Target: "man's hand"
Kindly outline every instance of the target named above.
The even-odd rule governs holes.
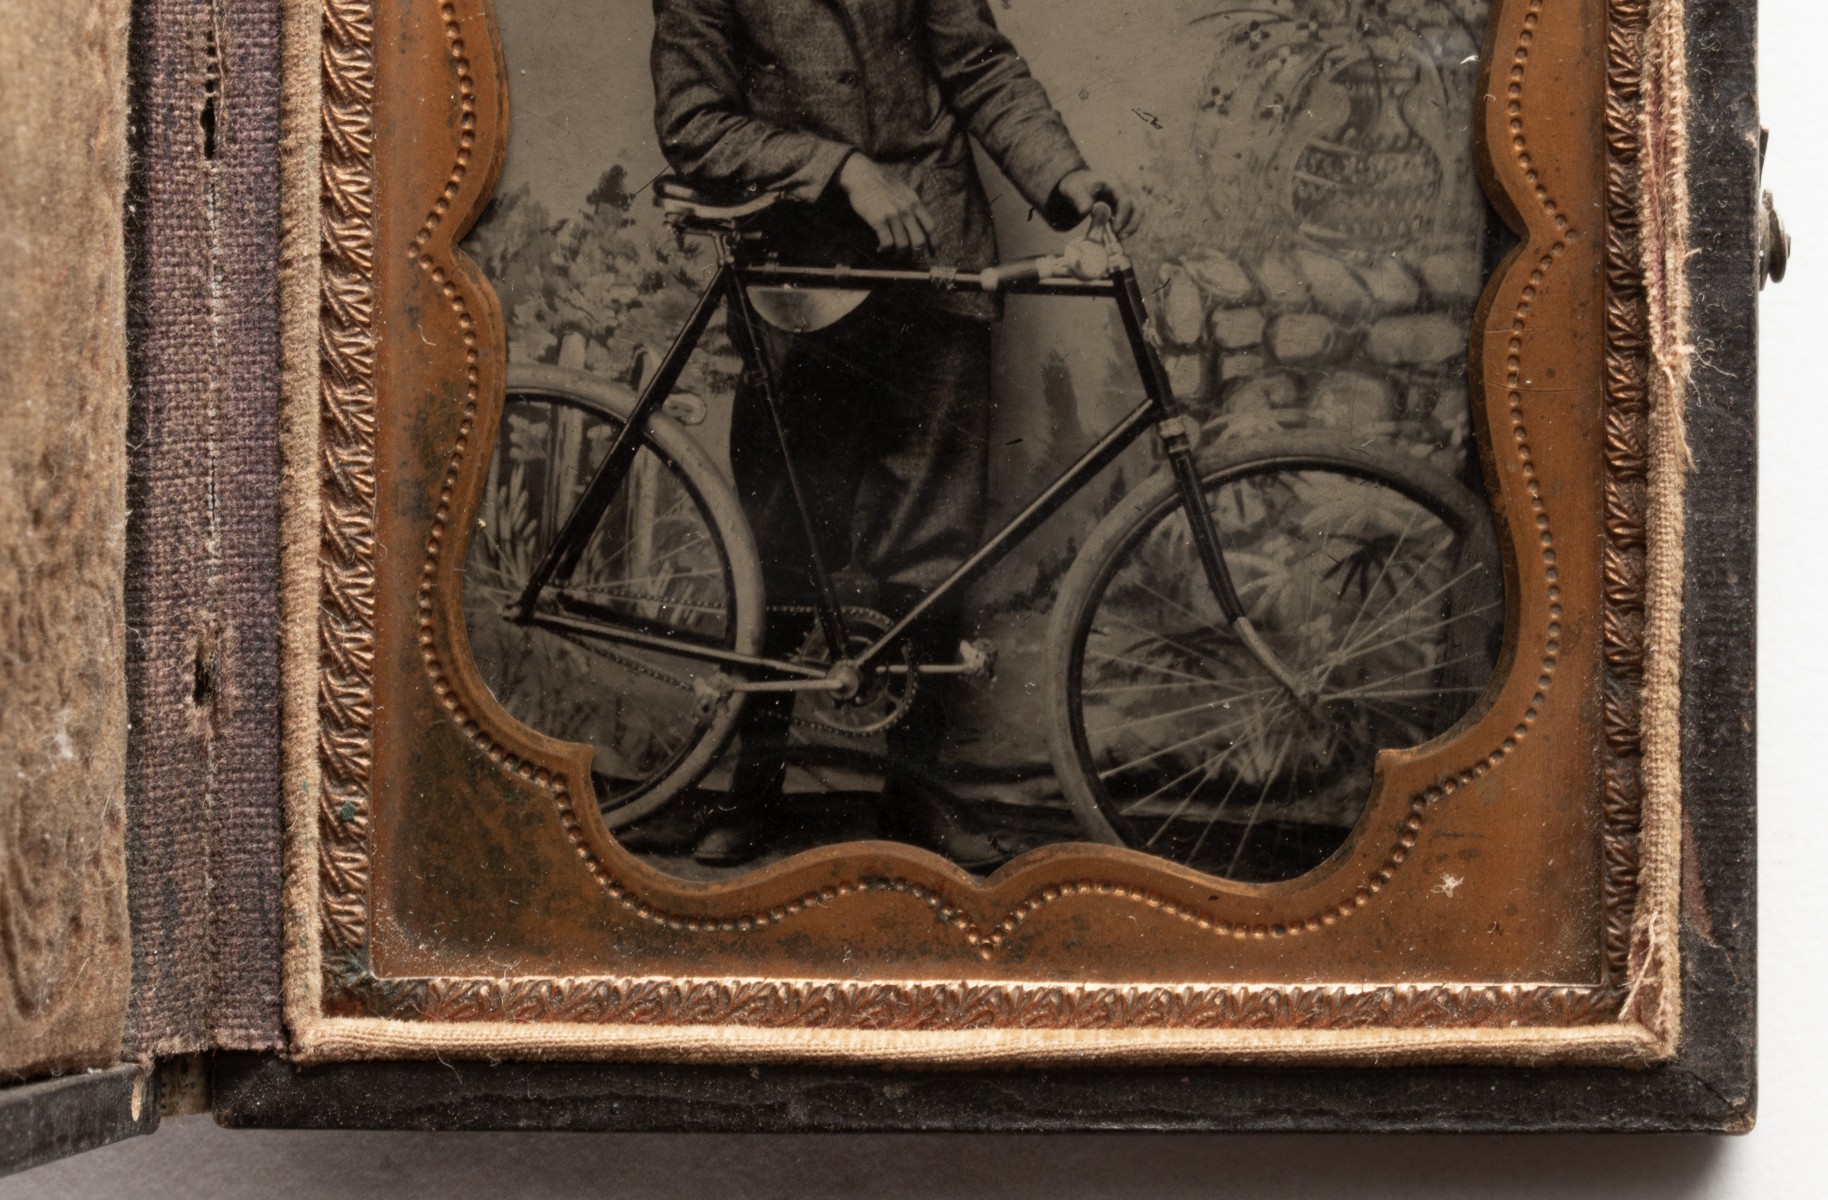
[[[857,215],[874,230],[879,240],[878,249],[906,255],[918,250],[929,251],[935,222],[914,190],[891,175],[878,164],[861,153],[852,152],[841,167],[837,181]]]
[[[1104,201],[1112,209],[1114,230],[1120,238],[1128,238],[1141,227],[1141,214],[1129,187],[1121,181],[1090,169],[1080,169],[1066,176],[1057,186],[1057,191],[1082,218],[1089,215],[1096,201]]]

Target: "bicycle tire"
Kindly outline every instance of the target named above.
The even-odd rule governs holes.
[[[1377,751],[1429,741],[1468,716],[1495,666],[1504,599],[1489,511],[1467,487],[1424,462],[1393,448],[1356,446],[1327,431],[1298,431],[1213,446],[1201,456],[1201,476],[1239,592],[1258,631],[1316,690],[1311,711],[1293,700],[1230,632],[1192,548],[1179,493],[1165,471],[1134,491],[1095,528],[1064,578],[1051,627],[1051,742],[1058,780],[1088,838],[1161,855],[1219,876],[1257,883],[1290,878],[1316,867],[1343,843],[1368,798]],[[1254,828],[1274,825],[1280,839],[1243,858]],[[1324,516],[1352,531],[1335,535],[1315,523]],[[1172,792],[1141,790],[1167,776]]]
[[[515,598],[634,405],[630,389],[599,376],[552,366],[516,364],[508,370],[500,431],[465,568],[464,604],[473,657],[491,691],[512,716],[545,734],[591,745],[596,751],[592,774],[599,811],[611,831],[652,814],[704,777],[732,735],[744,693],[730,694],[704,714],[692,686],[720,668],[703,660],[658,653],[512,621],[503,610]],[[761,570],[748,527],[732,487],[682,426],[663,414],[651,417],[634,461],[565,591],[549,592],[557,604],[587,600],[599,608],[593,619],[610,622],[623,609],[652,628],[657,621],[739,653],[760,654],[764,616]]]

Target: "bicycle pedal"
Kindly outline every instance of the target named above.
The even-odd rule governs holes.
[[[731,681],[726,673],[720,671],[694,679],[692,686],[695,713],[700,720],[708,719],[716,713],[717,709],[732,693]]]
[[[994,679],[996,661],[998,650],[995,642],[988,639],[982,639],[976,642],[961,641],[959,649],[963,673],[967,678],[982,679]]]

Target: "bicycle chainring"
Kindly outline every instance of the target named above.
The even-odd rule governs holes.
[[[844,736],[866,738],[882,732],[899,723],[906,714],[919,684],[911,649],[904,644],[898,653],[887,656],[882,666],[893,664],[905,669],[893,672],[881,670],[865,673],[864,686],[855,696],[842,700],[810,692],[796,710],[795,722]],[[849,654],[859,654],[892,626],[891,619],[875,610],[847,605],[843,610],[850,640]],[[799,656],[806,663],[828,665],[834,660],[828,652],[824,630],[816,627],[803,644]]]

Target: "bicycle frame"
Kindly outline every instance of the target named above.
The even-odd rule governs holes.
[[[1144,399],[866,648],[841,662],[854,673],[869,669],[927,612],[996,564],[1153,425],[1170,463],[1205,574],[1228,621],[1245,644],[1286,688],[1299,696],[1302,690],[1251,628],[1230,576],[1217,530],[1205,505],[1189,424],[1171,390],[1133,267],[1112,238],[1107,244],[1111,270],[1095,279],[1048,275],[1031,261],[980,271],[792,266],[744,257],[745,235],[733,227],[715,231],[720,261],[714,277],[639,397],[585,490],[508,613],[513,620],[749,670],[803,688],[828,677],[828,671],[782,660],[745,655],[663,628],[647,629],[623,614],[585,611],[595,606],[569,602],[570,613],[542,611],[540,601],[549,589],[565,587],[640,445],[639,431],[659,412],[719,306],[728,308],[730,334],[767,406],[801,522],[808,562],[819,592],[818,619],[830,647],[850,646],[841,604],[827,565],[818,548],[756,311],[747,290],[750,285],[913,290],[926,288],[1110,300],[1117,306],[1143,387]]]

